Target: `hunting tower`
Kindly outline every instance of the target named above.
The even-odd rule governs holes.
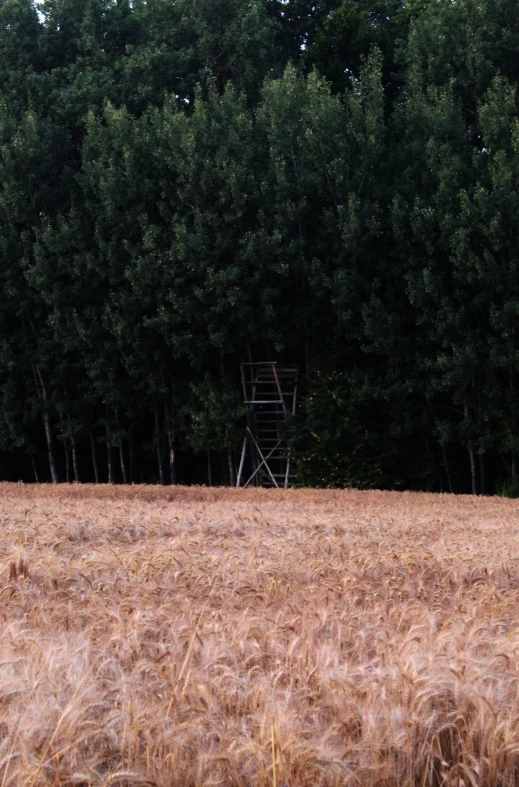
[[[298,373],[298,366],[278,366],[276,362],[260,362],[256,363],[242,363],[241,368],[244,401],[248,406],[246,433],[244,440],[237,478],[237,487],[246,487],[251,484],[269,487],[288,488],[294,477],[291,473],[290,462],[290,449],[285,440],[285,426],[288,415],[295,415],[296,408]]]

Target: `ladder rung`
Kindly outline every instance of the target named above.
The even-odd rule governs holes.
[[[275,399],[261,399],[263,400],[256,399],[250,400],[244,400],[244,403],[249,404],[284,404],[283,400]]]
[[[268,397],[270,393],[272,400],[280,401],[279,396],[279,392],[276,387],[276,389],[271,391],[267,390],[256,391],[255,394],[259,394],[265,397]],[[294,391],[281,391],[282,396],[290,397],[294,397],[296,392]]]

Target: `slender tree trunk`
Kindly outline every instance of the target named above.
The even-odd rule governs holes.
[[[65,464],[66,472],[65,470],[66,479],[66,483],[71,483],[72,478],[71,474],[71,470],[70,453],[68,447],[68,440],[64,437],[63,441],[63,445],[65,460]]]
[[[230,486],[232,487],[236,486],[236,477],[233,457],[232,452],[228,449],[228,458],[229,474]]]
[[[479,453],[479,460],[480,482],[480,495],[486,495],[486,481],[485,462],[483,453]]]
[[[510,395],[511,417],[511,433],[512,439],[515,439],[516,429],[516,419],[515,396],[515,385],[514,366],[509,366],[509,385]],[[511,452],[511,481],[514,485],[517,477],[517,462],[516,453],[512,447]],[[515,319],[514,317],[512,332],[512,336],[515,337]]]
[[[130,461],[130,483],[138,482],[137,475],[136,461],[135,452],[135,444],[134,439],[132,434],[129,439]]]
[[[165,402],[164,407],[165,424],[167,428],[168,444],[168,455],[169,465],[170,485],[176,485],[176,460],[174,442],[175,438],[172,420],[170,419],[169,412],[169,408]]]
[[[450,474],[445,445],[442,443],[443,462],[448,482],[449,491],[452,495],[453,491],[453,488],[451,476]]]
[[[159,474],[159,482],[161,485],[165,485],[164,465],[163,460],[161,446],[157,443],[156,449],[157,455],[158,466]]]
[[[119,443],[119,453],[120,463],[122,478],[124,484],[128,484],[128,479],[125,460],[123,444],[122,438]]]
[[[484,454],[479,448],[478,452],[479,468],[479,492],[482,496],[486,494],[486,482],[485,463]],[[481,438],[481,435],[483,431],[481,423],[482,422],[481,413],[481,394],[480,385],[476,386],[476,379],[473,374],[473,385],[477,392],[477,427],[478,443]]]
[[[108,483],[113,485],[114,481],[113,469],[112,446],[108,441],[107,446],[107,461]]]
[[[39,483],[39,479],[35,462],[32,450],[28,452],[30,453],[29,454],[36,483],[40,484]]]
[[[168,431],[168,437],[169,459],[170,481],[170,485],[176,485],[176,461],[174,445],[174,435],[172,431]]]
[[[445,444],[441,443],[443,462],[446,475],[448,483],[449,491],[452,495],[453,491],[453,488],[451,476],[449,468]],[[437,419],[436,418],[432,404],[428,395],[426,393],[425,397],[432,416],[433,422]]]
[[[113,464],[112,450],[112,446],[109,438],[108,429],[108,425],[106,429],[107,434],[106,438],[107,454],[107,463],[108,483],[113,485],[114,481]]]
[[[159,473],[159,480],[161,485],[165,484],[164,464],[163,459],[162,444],[160,430],[160,418],[158,405],[156,401],[154,404],[155,426],[156,449]]]
[[[212,487],[213,483],[212,476],[212,470],[211,457],[210,450],[208,450],[207,453],[207,469],[208,487]]]
[[[91,455],[94,474],[94,479],[96,484],[99,484],[99,475],[96,454],[94,438],[92,432],[90,432],[91,451]]]
[[[476,470],[475,453],[472,444],[469,444],[468,450],[470,463],[471,474],[471,478],[472,494],[477,496],[477,479]]]
[[[44,409],[43,416],[44,428],[46,437],[49,466],[51,477],[53,483],[58,483],[58,476],[53,441],[50,420],[48,412]]]
[[[47,408],[47,393],[45,381],[38,368],[34,366],[33,369],[37,389],[43,401],[43,411],[42,416],[46,440],[49,466],[51,477],[53,483],[58,483],[59,479],[57,470],[50,417]]]
[[[75,438],[72,438],[71,442],[72,448],[72,458],[74,474],[74,481],[79,484],[80,480],[78,462],[77,448]]]
[[[466,426],[469,433],[469,438],[468,449],[471,474],[472,495],[477,495],[477,478],[475,454],[472,439],[470,435],[470,429],[471,423],[468,403],[465,401],[464,408],[464,417]]]
[[[114,484],[113,460],[112,451],[112,447],[108,424],[108,420],[109,412],[108,406],[107,405],[105,410],[106,418],[106,435],[107,457],[107,466],[108,484]]]

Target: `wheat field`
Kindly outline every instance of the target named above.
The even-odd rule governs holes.
[[[372,787],[440,785],[506,787],[519,783],[519,502],[501,499],[379,492],[80,486],[32,486],[0,484],[0,787],[124,785],[190,786],[221,785],[285,787],[343,785]]]

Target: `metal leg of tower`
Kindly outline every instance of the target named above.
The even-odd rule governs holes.
[[[284,485],[284,489],[288,489],[289,484],[290,468],[290,449],[289,451],[287,461],[286,471]]]
[[[247,430],[262,460],[250,478],[245,485],[246,487],[252,479],[260,469],[264,465],[272,481],[276,488],[280,488],[274,477],[268,465],[267,460],[274,451],[275,447],[271,450],[266,459],[258,445],[258,444],[248,426]]]
[[[247,436],[244,439],[241,456],[239,467],[236,484],[236,487],[240,487],[244,463],[246,454],[247,442]]]

